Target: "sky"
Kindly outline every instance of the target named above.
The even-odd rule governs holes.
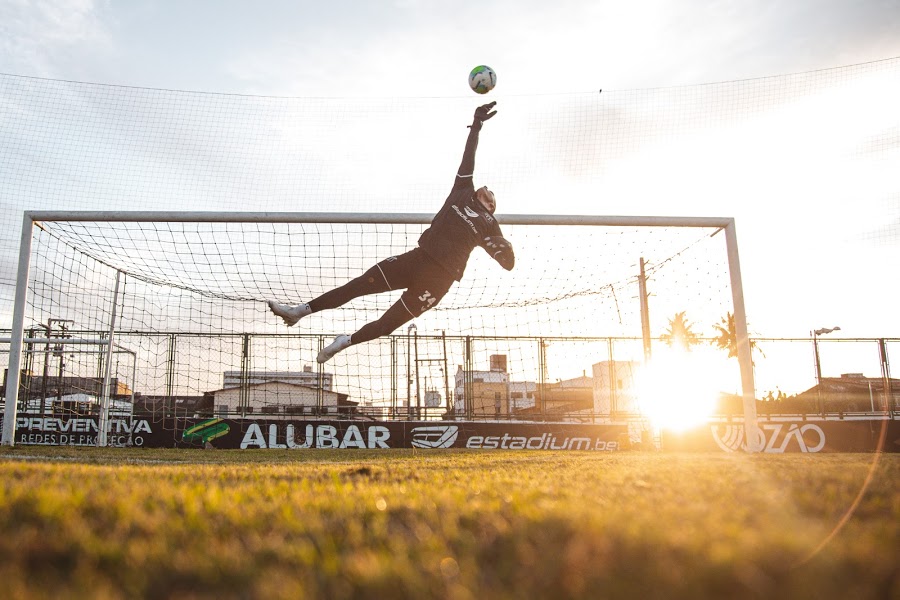
[[[400,0],[392,2],[272,0],[256,3],[233,0],[157,1],[135,0],[3,0],[0,4],[0,72],[113,84],[231,93],[300,96],[383,96],[406,95],[441,96],[458,94],[461,65],[490,64],[498,73],[506,94],[532,94],[553,91],[569,92],[685,85],[767,76],[866,62],[900,55],[900,3],[896,0],[748,0],[744,1],[656,0],[630,2],[559,0],[484,0],[480,1]]]
[[[466,94],[465,77],[471,65],[488,64],[498,72],[498,91],[507,97],[691,86],[821,70],[900,57],[900,0],[596,1],[491,0],[457,2],[402,0],[391,2],[220,1],[0,0],[0,73],[114,85],[246,95],[328,98],[453,98]],[[713,201],[715,185],[734,167],[722,163],[706,182],[683,181],[702,190],[696,197],[634,209],[625,200],[608,206],[609,214],[680,214],[737,217],[752,333],[762,336],[804,337],[813,328],[839,326],[847,337],[900,337],[900,324],[891,297],[897,286],[880,274],[899,257],[900,198],[894,189],[861,211],[867,222],[853,232],[887,227],[878,244],[853,244],[859,255],[849,255],[833,241],[841,226],[860,218],[832,191],[846,184],[826,178],[818,190],[823,200],[787,210],[748,191],[765,193],[752,179],[744,192]],[[844,135],[853,143],[880,135],[859,119],[823,132],[810,123],[792,133],[816,143],[817,136]],[[804,106],[795,106],[756,132],[736,132],[742,136],[769,136],[759,143],[771,146],[772,137],[802,120]],[[794,170],[794,179],[843,170],[830,155],[813,155]],[[772,170],[810,149],[775,144],[765,164]],[[873,115],[900,105],[900,98],[889,96],[876,99]],[[860,299],[859,285],[846,283],[855,276],[864,278],[877,299]],[[647,180],[636,187],[642,198],[665,196]],[[763,223],[771,212],[780,212],[787,226],[768,230]],[[724,142],[712,135],[705,158],[715,164],[715,144]],[[802,222],[822,232],[793,236]],[[773,252],[770,236],[792,239]],[[651,148],[636,169],[655,164]],[[791,269],[776,269],[793,258],[800,263]],[[896,145],[897,131],[884,135]]]

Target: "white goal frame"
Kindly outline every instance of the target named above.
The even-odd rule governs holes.
[[[26,211],[23,218],[9,354],[8,375],[2,436],[2,445],[15,446],[18,393],[24,338],[24,325],[34,223],[44,221],[172,222],[221,223],[315,223],[428,225],[434,214],[410,213],[245,212],[97,211]],[[749,452],[758,452],[759,430],[756,411],[755,388],[736,233],[735,219],[722,217],[608,216],[582,215],[536,215],[510,214],[496,216],[499,222],[506,225],[649,227],[695,227],[716,228],[724,231],[725,236],[741,382],[746,446]],[[108,392],[109,376],[107,372],[101,407],[98,445],[106,446],[105,422],[108,412]],[[109,326],[109,338],[102,341],[111,352],[113,348],[116,316],[114,305]]]

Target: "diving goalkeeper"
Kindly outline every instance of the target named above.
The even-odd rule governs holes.
[[[308,314],[339,307],[357,297],[399,289],[406,289],[399,299],[378,320],[368,323],[351,335],[340,335],[318,354],[317,361],[323,364],[345,348],[384,336],[438,304],[454,283],[461,280],[471,252],[477,246],[481,247],[506,270],[513,269],[515,258],[511,244],[505,239],[493,215],[496,208],[495,195],[486,186],[475,189],[473,179],[475,157],[480,131],[484,122],[496,115],[493,109],[496,101],[476,108],[466,143],[462,160],[449,196],[426,230],[420,236],[417,247],[403,254],[382,260],[359,277],[304,304],[293,306],[268,301],[269,309],[291,327]]]

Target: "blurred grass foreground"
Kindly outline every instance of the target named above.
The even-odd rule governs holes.
[[[861,454],[756,456],[711,454],[486,452],[456,451],[197,451],[19,447],[0,452],[0,577],[6,598],[874,598],[900,598],[900,455]]]

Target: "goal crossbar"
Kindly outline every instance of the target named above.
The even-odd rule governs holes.
[[[333,223],[356,224],[429,224],[434,217],[433,213],[361,213],[339,212],[259,212],[167,211],[27,211],[24,218],[33,222],[48,221],[172,222],[235,223],[239,222],[256,223]],[[709,227],[724,228],[735,223],[731,217],[637,216],[559,215],[525,214],[496,214],[497,221],[506,225],[606,226],[669,227]]]

